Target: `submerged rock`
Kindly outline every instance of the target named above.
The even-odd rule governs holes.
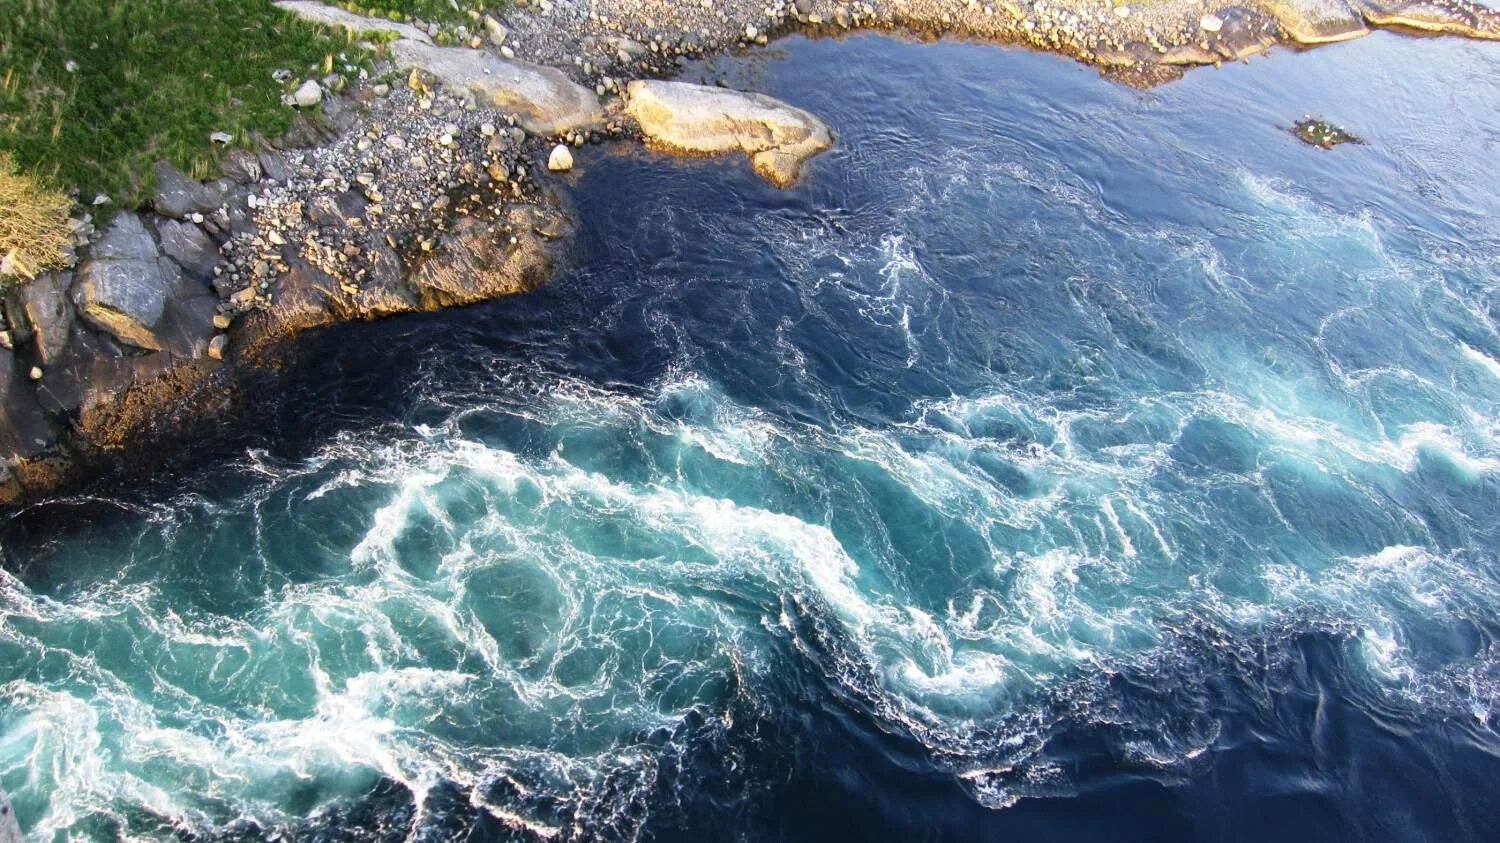
[[[1293,134],[1305,143],[1327,150],[1344,143],[1363,144],[1363,139],[1341,128],[1322,120],[1309,117],[1301,120],[1294,124],[1291,130]]]
[[[627,111],[651,144],[673,151],[694,154],[716,154],[739,151],[748,155],[756,172],[777,186],[786,187],[798,180],[806,160],[832,147],[833,137],[827,126],[813,115],[767,96],[680,82],[639,80],[629,83]]]

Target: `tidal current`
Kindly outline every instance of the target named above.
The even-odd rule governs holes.
[[[758,55],[689,70],[776,95],[829,121],[839,141],[789,192],[764,186],[741,160],[689,160],[585,147],[567,193],[581,230],[556,278],[537,293],[458,311],[332,329],[310,337],[270,387],[166,470],[11,512],[0,529],[0,783],[34,840],[943,839],[1495,839],[1500,833],[1500,83],[1500,48],[1384,35],[1209,71],[1142,93],[1060,58],[980,45],[789,39]],[[1326,152],[1300,145],[1286,127],[1307,112],[1337,120],[1368,141]]]

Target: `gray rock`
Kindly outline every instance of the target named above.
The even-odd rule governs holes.
[[[240,184],[252,184],[260,180],[262,173],[261,163],[255,154],[243,149],[234,149],[227,152],[221,165],[221,169],[226,177]]]
[[[221,262],[218,248],[202,229],[192,223],[167,219],[158,219],[155,223],[162,252],[172,259],[192,278],[207,283],[213,276],[213,268]]]
[[[121,211],[109,224],[73,283],[71,297],[80,314],[91,324],[127,344],[151,350],[162,350],[162,342],[155,332],[163,316],[169,289],[169,281],[162,268],[154,242],[138,217]]]
[[[67,294],[72,278],[70,273],[45,273],[11,293],[7,298],[5,312],[13,329],[24,332],[26,338],[34,339],[38,359],[45,367],[54,362],[66,347],[71,334],[74,317],[74,311]]]
[[[167,162],[162,161],[153,166],[155,185],[152,205],[159,214],[183,220],[193,213],[208,214],[220,206],[227,191],[227,185],[222,182],[200,183],[189,178]]]
[[[0,457],[6,460],[35,456],[47,448],[54,440],[45,414],[25,376],[18,365],[13,352],[0,348]]]
[[[265,178],[278,183],[285,183],[290,176],[285,161],[279,152],[269,149],[262,149],[257,156],[261,170]]]
[[[158,334],[161,338],[163,349],[179,358],[201,358],[207,356],[209,344],[215,333],[213,322],[219,300],[216,295],[206,293],[177,296],[169,299]]]

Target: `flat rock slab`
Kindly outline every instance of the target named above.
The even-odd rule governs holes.
[[[831,147],[834,139],[828,127],[814,115],[767,96],[680,82],[639,80],[629,83],[627,113],[636,120],[650,144],[673,151],[694,154],[718,154],[741,151],[749,156],[756,172],[779,187],[787,187],[798,179],[806,161]]]
[[[574,82],[559,70],[518,60],[505,59],[484,51],[461,48],[444,48],[408,40],[399,40],[391,46],[393,60],[404,69],[416,68],[431,74],[450,87],[471,92],[482,104],[514,112],[521,127],[534,134],[553,135],[578,130],[593,130],[603,125],[604,115],[598,98],[593,91]]]
[[[301,18],[326,25],[342,27],[355,33],[368,32],[392,33],[401,38],[431,44],[428,34],[411,25],[358,15],[314,0],[276,0],[275,5]]]
[[[94,246],[89,260],[83,264],[73,285],[71,296],[81,315],[93,325],[129,345],[152,350],[161,350],[162,344],[155,331],[163,316],[169,291],[169,280],[161,265],[155,243],[137,215],[123,212],[116,215]]]
[[[1465,0],[1352,0],[1369,23],[1382,26],[1401,26],[1430,31],[1452,33],[1478,39],[1500,40],[1500,13],[1483,5]]]

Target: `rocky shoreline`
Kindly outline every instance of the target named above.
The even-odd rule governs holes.
[[[286,0],[288,11],[386,40],[387,71],[337,94],[314,81],[299,87],[288,106],[302,110],[292,134],[226,156],[223,179],[199,183],[162,163],[150,209],[121,213],[80,237],[82,259],[72,271],[49,273],[5,296],[0,341],[0,502],[13,502],[56,491],[233,408],[241,373],[265,367],[298,333],[321,326],[464,305],[534,289],[549,276],[572,224],[548,171],[570,169],[578,147],[607,141],[634,142],[680,154],[744,153],[760,176],[781,187],[793,185],[807,162],[835,141],[817,117],[761,95],[666,81],[687,59],[757,45],[791,30],[827,35],[861,28],[972,37],[1063,52],[1134,83],[1163,82],[1186,66],[1244,58],[1280,42],[1316,44],[1356,37],[1376,26],[1399,26],[1500,40],[1500,14],[1461,0],[1231,3],[1171,0],[1134,7],[1118,0],[1047,2],[924,0],[667,3],[650,0],[521,0],[507,16],[476,18],[456,34],[466,46],[440,47],[432,37],[438,27],[372,20],[308,0]]]

